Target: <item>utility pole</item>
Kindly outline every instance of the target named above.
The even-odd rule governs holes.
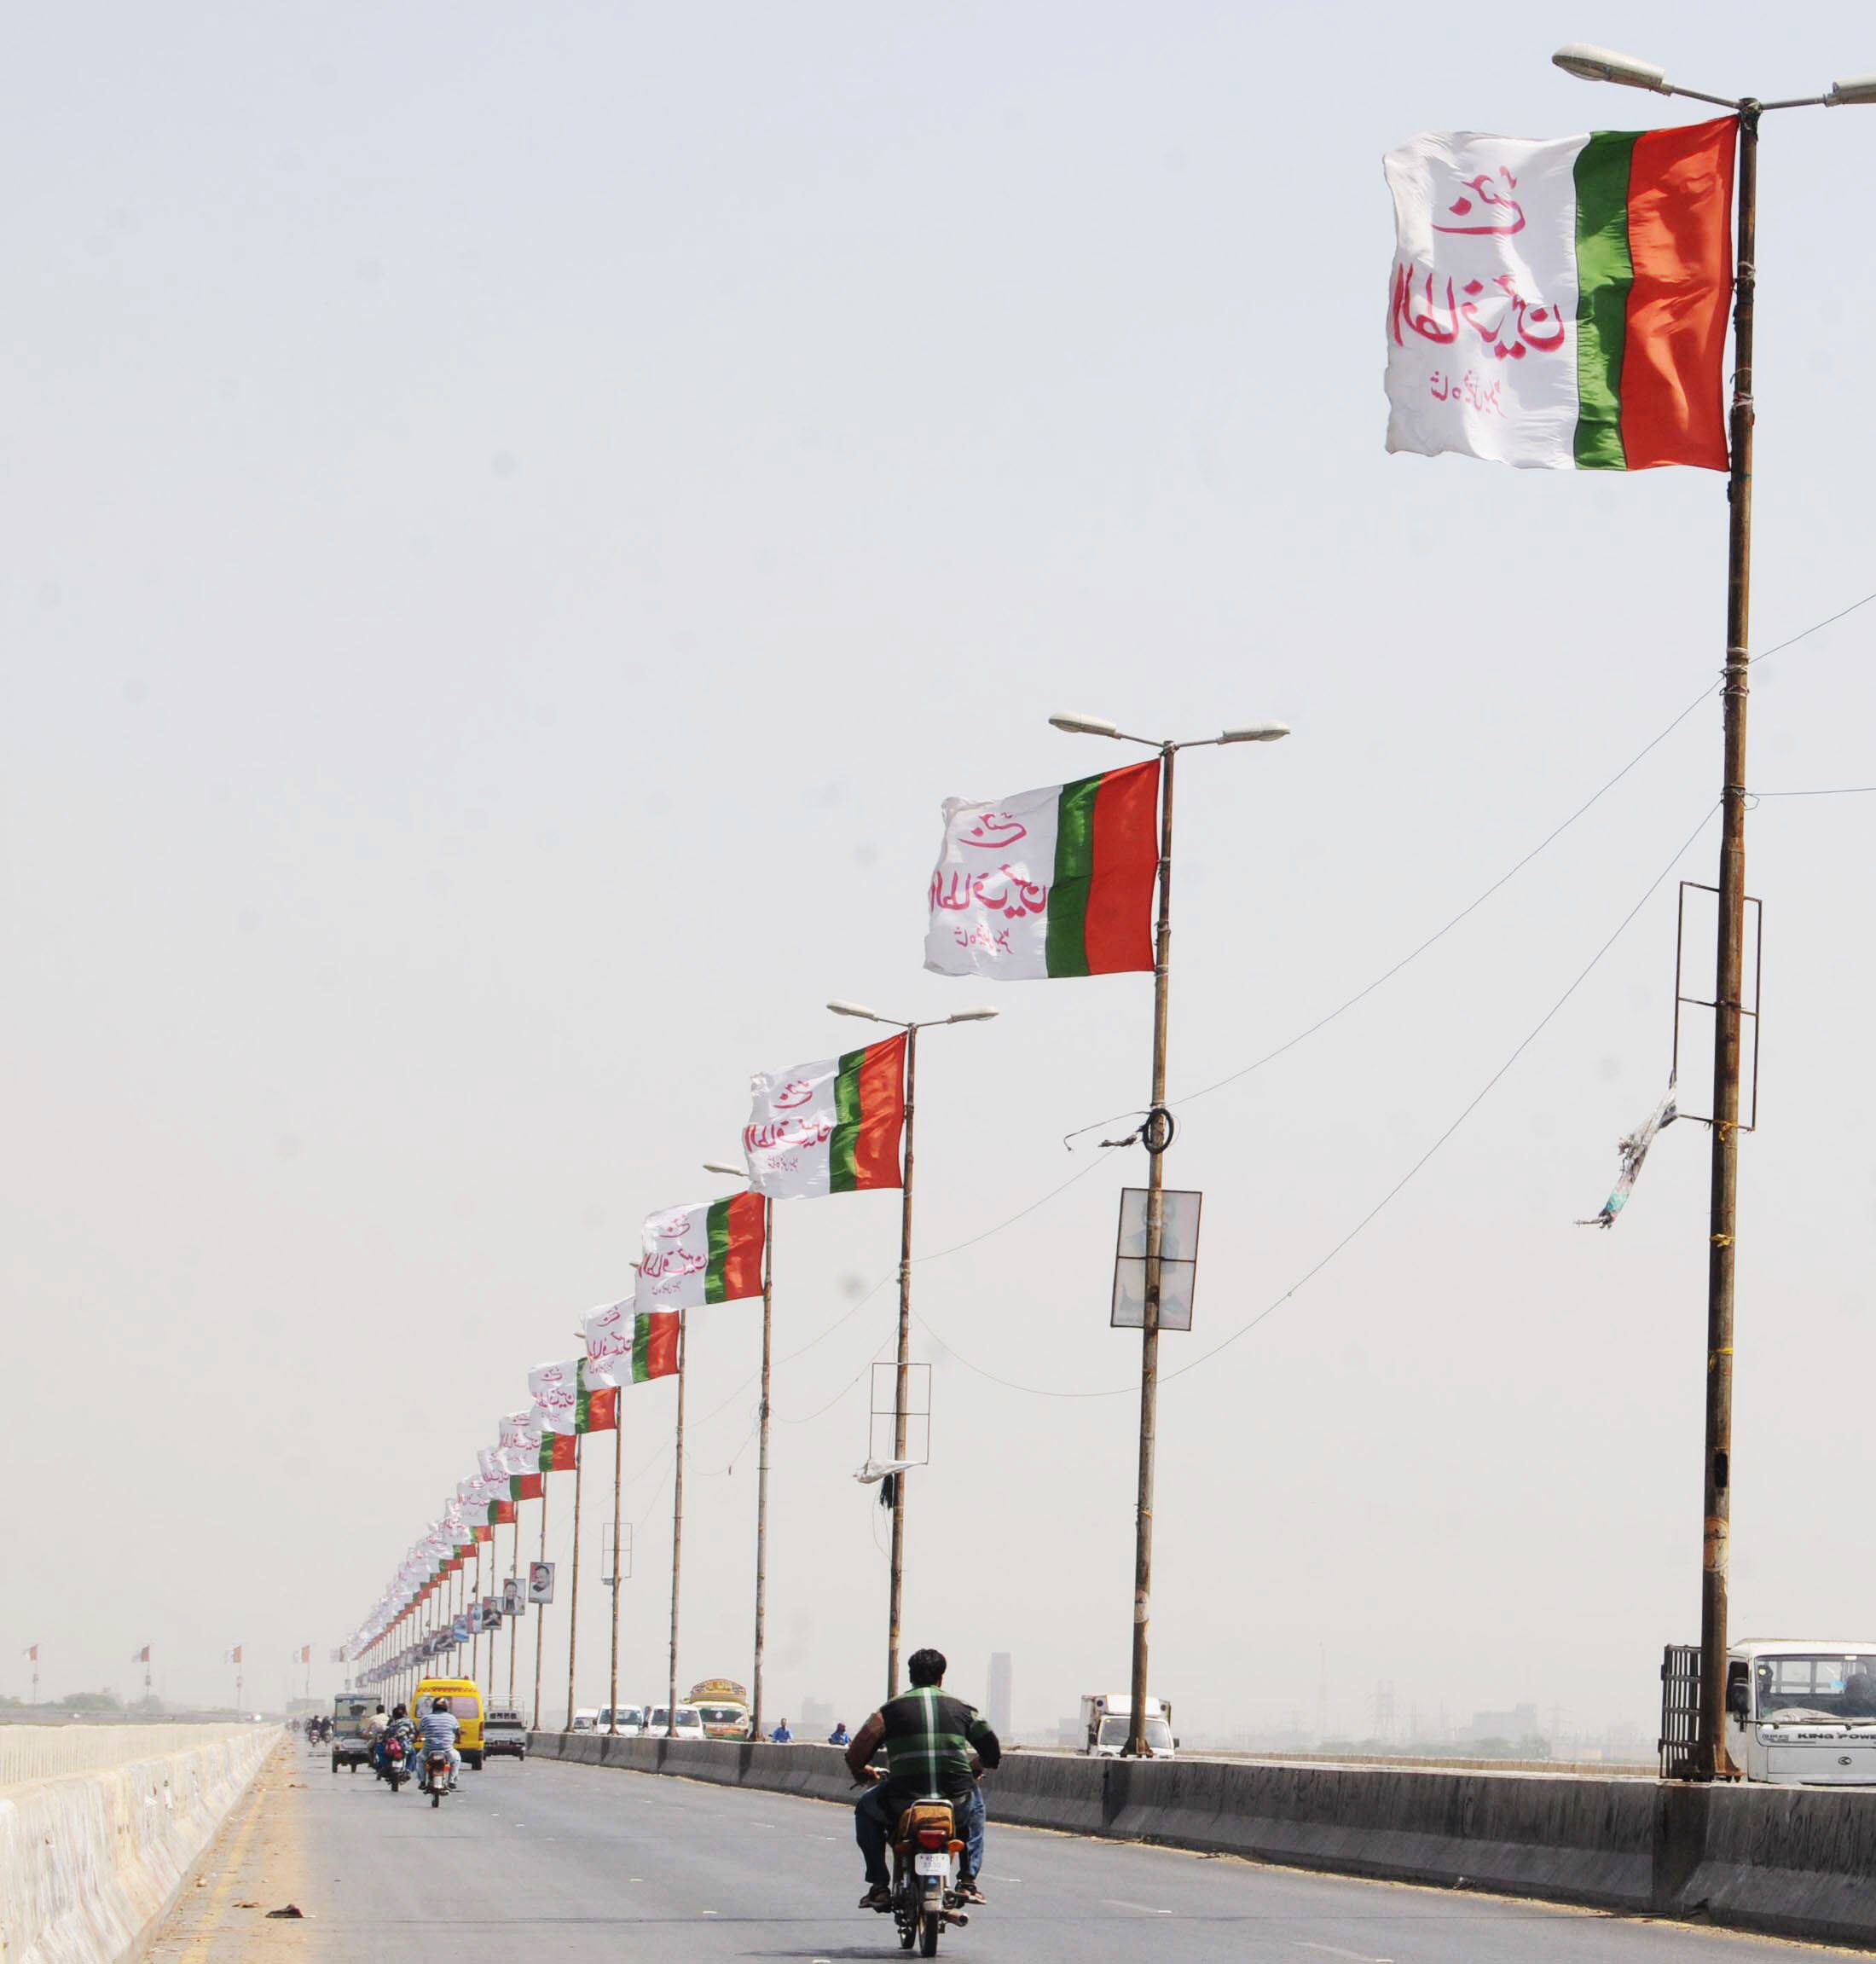
[[[1876,104],[1876,74],[1839,82],[1821,96],[1763,101],[1753,96],[1728,97],[1671,84],[1660,67],[1599,48],[1573,43],[1554,55],[1554,64],[1581,79],[1616,84],[1717,105],[1737,116],[1734,381],[1728,414],[1728,508],[1727,641],[1723,686],[1723,830],[1718,873],[1704,1450],[1699,1726],[1693,1771],[1699,1780],[1736,1776],[1726,1745],[1725,1682],[1728,1644],[1731,1448],[1736,1283],[1737,1192],[1743,1011],[1747,722],[1754,399],[1753,351],[1756,285],[1756,212],[1759,123],[1763,113],[1790,108]]]
[[[766,1594],[770,1457],[774,1221],[773,1198],[764,1195],[764,1258],[758,1453],[756,1564],[750,1737],[758,1741],[763,1737],[764,1661],[766,1635]]]
[[[671,1569],[667,1737],[676,1737],[681,1541],[683,1492],[685,1416],[688,1313],[679,1312],[677,1388],[675,1443],[675,1482]]]
[[[619,1550],[622,1495],[622,1451],[623,1415],[616,1411],[614,1428],[615,1446],[612,1571],[611,1579],[611,1614],[608,1733],[617,1733],[619,1637],[622,1578]]]
[[[766,1192],[763,1201],[763,1261],[761,1341],[760,1376],[755,1620],[750,1708],[750,1737],[761,1739],[766,1636],[766,1591],[770,1448],[773,1331],[774,1202]],[[748,1169],[726,1162],[705,1162],[704,1170],[748,1180]]]
[[[908,1439],[907,1398],[910,1333],[911,1244],[913,1213],[917,1023],[908,1026],[906,1063],[901,1227],[895,1376],[894,1460],[905,1460]],[[885,1697],[890,1700],[898,1690],[901,1629],[906,1518],[906,1468],[899,1466],[891,1475],[893,1486],[889,1619],[889,1654]]]
[[[825,1005],[834,1013],[896,1028],[906,1033],[903,1089],[901,1240],[895,1370],[894,1459],[905,1460],[909,1433],[911,1240],[913,1214],[916,1044],[919,1030],[941,1025],[993,1020],[1000,1013],[995,1008],[980,1007],[958,1011],[947,1017],[915,1021],[888,1018],[852,1002],[834,999]],[[898,1689],[906,1538],[906,1470],[901,1465],[891,1473],[892,1511],[886,1698],[891,1698]]]
[[[565,1730],[572,1732],[576,1707],[576,1673],[577,1637],[577,1611],[580,1571],[580,1533],[583,1471],[583,1435],[576,1434],[574,1451],[576,1473],[570,1586],[570,1626],[568,1669],[568,1702]]]
[[[1051,715],[1050,724],[1066,732],[1103,737],[1155,750],[1160,756],[1158,891],[1154,953],[1155,984],[1150,1105],[1139,1135],[1149,1158],[1144,1243],[1144,1280],[1138,1452],[1136,1539],[1131,1649],[1129,1756],[1145,1756],[1150,1628],[1158,1381],[1165,1214],[1164,1156],[1172,1141],[1172,1122],[1166,1103],[1169,1019],[1174,770],[1177,754],[1184,749],[1280,740],[1289,734],[1288,726],[1269,721],[1236,727],[1213,739],[1189,742],[1144,739],[1122,732],[1112,722],[1076,715]]]
[[[1164,1211],[1164,1156],[1171,1138],[1171,1118],[1166,1109],[1170,987],[1172,860],[1175,744],[1161,744],[1161,822],[1150,1106],[1141,1135],[1148,1154],[1144,1289],[1138,1453],[1137,1507],[1129,1755],[1145,1757],[1156,1444],[1156,1416]]]
[[[1727,643],[1723,690],[1723,831],[1718,880],[1705,1436],[1701,1617],[1701,1735],[1695,1764],[1698,1777],[1724,1778],[1734,1774],[1726,1745],[1724,1702],[1728,1611],[1730,1479],[1745,895],[1747,710],[1753,425],[1752,374],[1758,104],[1740,104],[1734,326],[1734,381],[1729,415],[1728,542]]]
[[[536,1613],[536,1650],[533,1701],[530,1712],[530,1724],[538,1729],[541,1724],[542,1648],[544,1633],[545,1603],[538,1603],[532,1606]],[[540,1555],[538,1559],[544,1563],[547,1559],[548,1498],[548,1479],[544,1472],[541,1478]]]

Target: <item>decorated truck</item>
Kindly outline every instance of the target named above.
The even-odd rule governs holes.
[[[686,1701],[698,1708],[708,1738],[731,1741],[746,1741],[751,1735],[751,1715],[747,1688],[735,1681],[725,1678],[702,1680],[692,1687]]]

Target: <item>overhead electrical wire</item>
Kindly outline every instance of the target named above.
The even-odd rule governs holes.
[[[1450,1123],[1370,1208],[1320,1258],[1266,1306],[1211,1348],[1178,1369],[1160,1373],[1162,1386],[1205,1364],[1273,1315],[1352,1245],[1457,1133],[1581,987],[1698,839],[1719,807],[1718,801],[1708,807],[1695,826],[1566,988]],[[920,1314],[920,1325],[966,1369],[1005,1388],[1035,1396],[1066,1399],[1089,1399],[1123,1395],[1138,1388],[1138,1380],[1116,1387],[1083,1391],[1068,1391],[1020,1383],[984,1369],[963,1355]]]

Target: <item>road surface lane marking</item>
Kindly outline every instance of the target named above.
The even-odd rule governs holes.
[[[1101,1899],[1105,1905],[1131,1909],[1144,1914],[1161,1915],[1171,1915],[1174,1914],[1172,1909],[1142,1904],[1123,1899]]]
[[[1374,1956],[1329,1945],[1301,1940],[1293,1940],[1298,1948],[1320,1953],[1343,1959],[1354,1961],[1354,1964],[1394,1964],[1392,1959]]]

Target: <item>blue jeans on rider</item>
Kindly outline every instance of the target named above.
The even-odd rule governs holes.
[[[865,1863],[866,1883],[873,1888],[889,1887],[891,1880],[886,1850],[897,1817],[887,1803],[884,1782],[871,1787],[855,1805],[855,1837]],[[959,1880],[975,1880],[981,1873],[985,1842],[986,1807],[981,1787],[975,1785],[968,1799],[955,1805],[955,1810],[966,1846],[959,1868]]]

